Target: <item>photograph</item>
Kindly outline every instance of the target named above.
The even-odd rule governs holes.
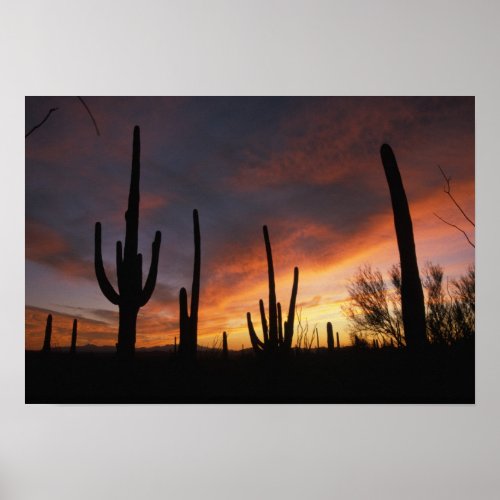
[[[168,97],[26,96],[25,107],[25,404],[313,403],[471,404],[475,402],[475,100],[474,96]]]

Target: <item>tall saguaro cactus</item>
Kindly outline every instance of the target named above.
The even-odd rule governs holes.
[[[424,297],[418,268],[413,231],[412,221],[405,191],[394,153],[389,145],[383,144],[381,148],[381,156],[386,177],[389,187],[393,210],[395,227],[400,258],[401,272],[401,292],[402,316],[406,342],[407,347],[414,349],[423,347],[426,343],[426,330]]]
[[[77,319],[74,319],[73,324],[71,342],[70,351],[73,355],[76,351],[77,331]]]
[[[191,294],[191,302],[190,315],[188,311],[187,294],[186,288],[181,288],[179,295],[180,317],[180,327],[179,354],[186,357],[193,358],[196,356],[197,348],[197,336],[198,316],[201,266],[200,230],[198,212],[195,208],[193,212],[194,238],[195,253],[194,258],[193,280]]]
[[[116,259],[118,292],[113,288],[106,275],[103,263],[101,247],[101,223],[97,222],[95,228],[95,272],[101,290],[105,297],[113,304],[119,306],[119,320],[118,341],[116,345],[118,353],[127,354],[133,354],[135,350],[136,334],[136,322],[139,309],[148,302],[154,290],[156,284],[161,237],[161,232],[157,231],[152,246],[152,259],[147,279],[143,287],[142,266],[142,254],[138,253],[139,200],[140,162],[140,128],[135,126],[133,136],[132,169],[127,211],[125,212],[126,228],[124,250],[121,241],[116,242]]]
[[[287,321],[282,326],[282,319],[281,306],[276,299],[275,281],[272,251],[267,226],[263,226],[263,230],[267,257],[268,269],[269,297],[269,323],[267,320],[263,300],[261,299],[259,303],[263,333],[263,342],[258,338],[253,325],[250,312],[247,313],[247,322],[251,343],[253,348],[256,353],[265,352],[273,353],[280,352],[288,352],[291,348],[294,330],[294,322],[299,272],[298,267],[294,267],[294,278]]]
[[[46,322],[46,325],[44,341],[42,349],[43,352],[50,352],[51,348],[51,344],[52,324],[52,315],[48,314]]]

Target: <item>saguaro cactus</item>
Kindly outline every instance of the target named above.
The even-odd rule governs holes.
[[[43,352],[50,352],[51,348],[51,344],[52,324],[52,315],[48,314],[46,322],[46,325],[44,341],[42,349]]]
[[[193,278],[191,294],[191,301],[190,316],[188,311],[187,296],[187,292],[185,288],[181,288],[179,296],[180,314],[180,326],[179,353],[184,356],[192,358],[196,356],[197,348],[197,336],[198,316],[201,266],[200,233],[198,211],[194,209],[193,213],[194,235],[194,244],[195,248],[194,263]]]
[[[381,157],[386,177],[389,187],[394,217],[394,221],[400,258],[401,272],[401,297],[402,315],[406,344],[411,349],[423,347],[426,343],[426,330],[424,298],[417,261],[411,216],[405,191],[394,153],[389,145],[383,144],[381,148]]]
[[[340,344],[339,336],[339,332],[337,330],[336,334],[337,344],[337,348],[340,348],[341,347]]]
[[[223,358],[227,358],[228,356],[228,349],[227,334],[224,330],[222,338],[222,352]]]
[[[299,271],[297,267],[294,268],[294,278],[287,321],[282,325],[281,305],[276,300],[275,282],[272,252],[267,226],[263,226],[263,230],[267,257],[268,269],[269,295],[269,324],[266,317],[262,298],[259,303],[263,333],[263,342],[258,338],[253,325],[250,312],[247,313],[247,321],[251,343],[253,348],[256,353],[265,352],[273,353],[278,352],[288,352],[291,347],[294,330],[294,324],[296,297],[297,295]]]
[[[327,326],[327,344],[329,352],[334,350],[334,340],[332,323],[328,321]]]
[[[127,354],[133,354],[135,350],[136,332],[136,322],[139,309],[148,302],[154,290],[156,284],[161,237],[161,232],[157,231],[152,246],[152,259],[147,279],[143,288],[142,265],[142,254],[138,253],[139,200],[140,162],[140,128],[135,126],[133,136],[132,169],[127,211],[125,213],[126,227],[124,251],[122,251],[122,241],[117,241],[116,246],[116,256],[118,291],[117,293],[106,276],[103,263],[101,247],[101,223],[97,222],[95,228],[95,272],[101,291],[110,302],[119,307],[119,320],[118,341],[116,345],[118,353]]]
[[[70,352],[74,354],[76,350],[77,332],[77,319],[74,319],[73,324]]]

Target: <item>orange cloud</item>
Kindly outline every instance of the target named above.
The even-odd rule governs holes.
[[[75,278],[81,278],[90,279],[94,276],[93,265],[90,261],[81,259],[73,249],[67,240],[59,233],[50,227],[28,219],[26,222],[26,259],[56,268],[62,274]]]
[[[32,220],[26,220],[26,258],[30,259],[34,261],[44,260],[58,254],[64,253],[69,251],[69,246],[62,236],[48,226],[38,223]]]

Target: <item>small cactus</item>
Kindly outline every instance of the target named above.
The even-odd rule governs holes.
[[[52,315],[48,314],[46,322],[46,325],[44,341],[42,351],[45,352],[50,352],[51,348],[52,323]]]
[[[222,338],[222,354],[224,359],[227,359],[228,355],[228,349],[227,334],[224,330]]]
[[[334,349],[334,344],[333,329],[332,324],[333,323],[329,322],[327,324],[327,341],[328,351],[333,351]]]
[[[74,354],[76,351],[77,331],[77,319],[74,319],[73,323],[72,334],[71,340],[70,353]]]

